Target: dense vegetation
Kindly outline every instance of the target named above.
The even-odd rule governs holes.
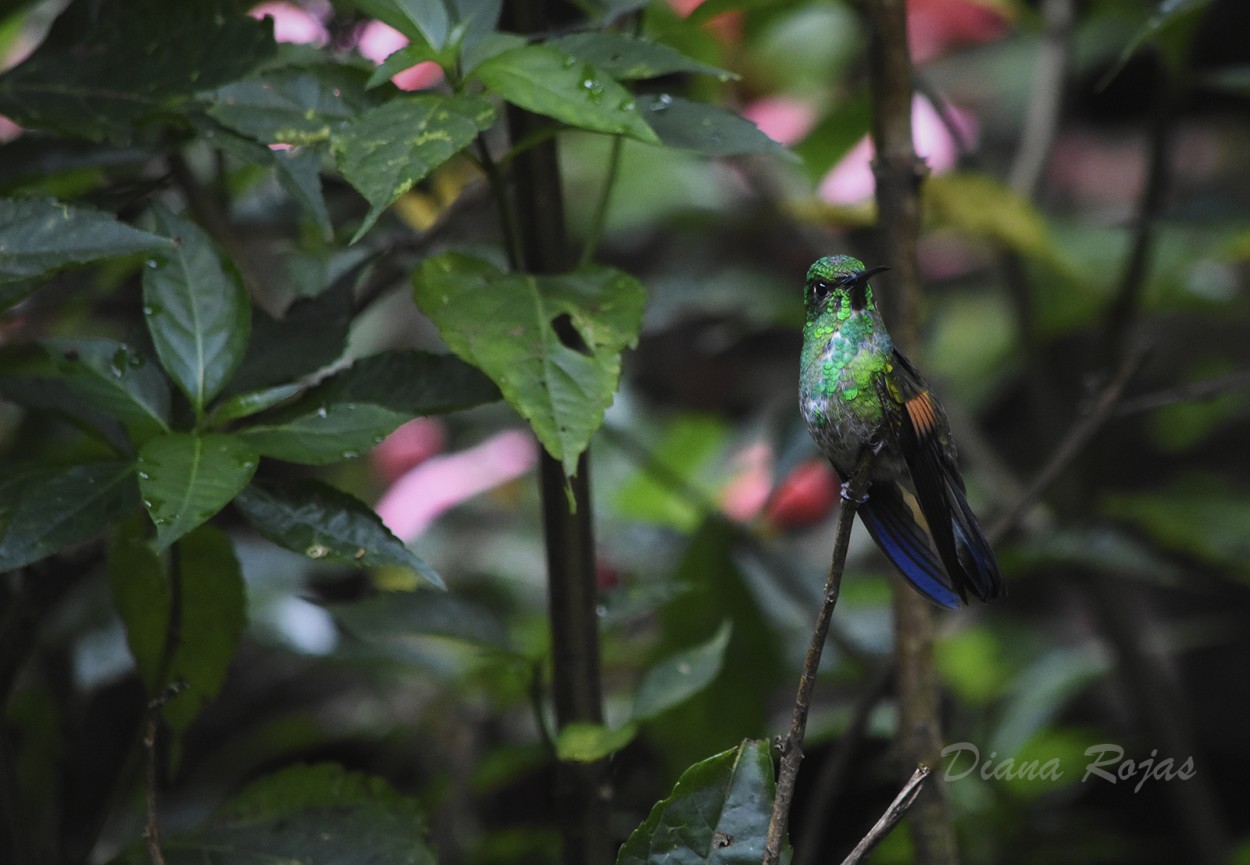
[[[1247,768],[1250,467],[1247,128],[1250,8],[1240,0],[737,0],[583,0],[315,0],[242,4],[226,0],[21,0],[0,7],[0,496],[0,862],[611,863],[760,861],[774,789],[775,737],[784,733],[832,546],[839,480],[816,454],[795,407],[802,277],[812,258],[837,251],[896,267],[876,280],[892,331],[931,376],[950,414],[972,500],[995,539],[1010,595],[951,614],[920,608],[857,529],[816,688],[789,836],[795,864],[841,858],[866,833],[921,758],[933,763],[921,806],[873,852],[873,862],[1250,862],[1250,827],[1240,783]],[[888,195],[875,200],[871,157],[909,55],[913,64],[918,244]],[[940,758],[907,738],[919,716],[945,747]],[[884,188],[894,153],[875,162]]]

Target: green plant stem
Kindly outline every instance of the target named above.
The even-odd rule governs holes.
[[[775,798],[769,824],[764,859],[765,865],[778,865],[782,851],[799,767],[803,757],[802,745],[820,660],[839,595],[854,515],[868,485],[869,471],[874,454],[865,448],[857,467],[846,487],[839,514],[832,557],[821,605],[805,658],[796,695],[790,728],[780,747],[781,756]]]
[[[575,722],[603,723],[599,657],[597,603],[593,525],[587,455],[580,455],[576,475],[567,478],[560,461],[543,452],[539,470],[548,575],[549,611],[553,661],[553,697],[557,730]],[[510,141],[539,141],[512,158],[511,176],[520,265],[530,273],[562,273],[571,265],[565,221],[557,148],[554,138],[541,138],[553,121],[509,105],[508,114]],[[614,857],[609,830],[605,762],[588,764],[561,761],[556,764],[555,803],[562,840],[562,860],[567,865],[610,865]],[[517,33],[537,33],[549,29],[545,0],[518,0],[505,6],[506,23]],[[580,339],[575,333],[560,333],[561,338]]]

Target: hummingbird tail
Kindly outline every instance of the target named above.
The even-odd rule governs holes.
[[[877,544],[904,577],[918,590],[936,604],[949,609],[957,609],[964,603],[961,594],[955,590],[941,562],[930,547],[926,534],[916,521],[911,509],[904,500],[897,485],[888,483],[875,483],[870,490],[868,499],[857,509],[862,521]]]

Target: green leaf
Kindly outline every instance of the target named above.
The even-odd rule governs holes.
[[[729,430],[725,421],[713,416],[702,414],[685,414],[674,417],[657,441],[648,445],[648,463],[616,488],[612,500],[619,514],[630,519],[671,527],[684,534],[692,533],[707,516],[708,504],[716,501],[716,483],[723,483],[723,465],[715,458],[723,453]],[[701,494],[703,500],[690,496],[691,490]],[[681,487],[667,481],[675,478],[680,481]]]
[[[219,692],[235,654],[246,620],[245,588],[242,573],[228,537],[221,530],[209,525],[203,525],[181,539],[175,547],[178,569],[178,610],[169,619],[177,622],[178,636],[168,668],[168,682],[185,682],[188,689],[167,702],[161,713],[175,735],[175,747],[181,734]]]
[[[26,127],[45,128],[92,139],[124,141],[131,138],[135,122],[175,106],[195,93],[236,79],[270,57],[275,51],[271,25],[240,14],[228,0],[181,0],[176,4],[158,0],[130,0],[123,2],[93,4],[90,20],[84,7],[72,6],[61,15],[45,42],[27,60],[0,78],[0,112]]]
[[[626,135],[648,143],[659,143],[656,133],[643,120],[634,97],[611,76],[589,64],[548,45],[525,45],[499,54],[481,63],[472,73],[493,93],[526,110],[551,117],[571,126],[597,132]]]
[[[284,384],[238,394],[221,401],[211,413],[210,422],[214,424],[223,424],[229,421],[248,417],[273,407],[301,393],[306,388],[299,384]]]
[[[710,640],[700,645],[675,653],[647,671],[635,696],[633,716],[636,720],[654,718],[707,687],[720,673],[732,631],[731,623],[726,619]]]
[[[682,774],[670,796],[656,804],[647,818],[630,836],[618,854],[617,865],[753,865],[762,861],[775,789],[772,760],[766,743],[746,739],[740,746],[693,765]]]
[[[158,229],[175,240],[175,250],[150,262],[143,274],[144,313],[149,331],[162,365],[198,412],[223,388],[244,356],[251,322],[249,298],[237,273],[227,265],[211,240],[196,224],[159,207],[154,210]]]
[[[0,284],[46,275],[61,268],[128,254],[158,251],[170,247],[167,239],[131,227],[112,216],[80,206],[72,206],[47,198],[11,199],[0,199]]]
[[[91,462],[60,469],[39,469],[12,483],[4,492],[4,509],[8,515],[7,524],[0,528],[0,573],[32,563],[91,537],[122,517],[136,502],[133,464],[117,462]]]
[[[329,377],[310,392],[308,399],[325,404],[339,402],[369,403],[382,406],[414,417],[460,410],[499,399],[499,391],[483,373],[453,355],[440,355],[417,351],[391,351],[357,360],[349,367]]]
[[[1097,86],[1101,90],[1120,72],[1140,47],[1148,42],[1156,43],[1175,71],[1183,66],[1196,29],[1200,13],[1210,4],[1212,0],[1158,0],[1155,10],[1127,43],[1116,62],[1100,80]]]
[[[736,74],[698,61],[666,45],[611,30],[596,30],[563,36],[546,43],[562,52],[591,64],[598,69],[618,80],[648,79],[678,73],[700,73],[714,76],[723,82],[739,78]]]
[[[337,164],[345,179],[363,195],[371,206],[352,242],[360,238],[387,207],[430,173],[474,141],[479,132],[489,128],[494,119],[494,108],[483,97],[468,95],[445,96],[434,93],[394,99],[361,115],[334,137],[333,148]]]
[[[559,732],[556,742],[556,753],[559,760],[590,763],[603,759],[620,750],[630,743],[637,734],[637,725],[631,722],[615,729],[600,724],[588,723],[571,723],[564,726]]]
[[[425,45],[417,43],[407,45],[389,54],[382,63],[375,67],[366,83],[366,88],[373,88],[383,85],[396,75],[420,63],[429,61],[436,62],[440,60],[439,53]]]
[[[408,414],[367,403],[337,403],[319,406],[284,422],[245,427],[237,431],[237,436],[265,456],[291,462],[317,465],[355,458],[382,441],[384,437],[410,418]]]
[[[531,425],[548,452],[562,463],[570,476],[613,399],[620,373],[620,351],[636,342],[646,292],[634,278],[612,268],[593,266],[560,276],[537,276],[503,273],[487,262],[453,252],[424,260],[420,271],[414,275],[416,303],[434,322],[451,350],[486,373],[499,387],[505,398]]]
[[[167,865],[277,865],[323,865],[366,861],[374,865],[437,865],[434,855],[424,841],[424,819],[417,801],[396,793],[384,780],[348,771],[336,764],[296,765],[254,782],[233,798],[199,831],[188,836],[163,839]]]
[[[642,115],[658,136],[660,141],[667,146],[713,156],[725,156],[762,154],[795,158],[786,148],[763,133],[755,124],[738,114],[716,105],[661,94],[639,98],[638,102]]]
[[[287,68],[267,70],[250,78],[228,84],[212,94],[208,114],[225,126],[259,142],[311,145],[329,141],[333,132],[352,120],[359,112],[376,100],[365,96],[365,74],[359,69],[344,66],[324,65],[310,68]]]
[[[172,589],[161,558],[152,548],[148,538],[149,524],[142,514],[122,523],[112,537],[107,556],[107,573],[116,609],[125,626],[127,642],[139,677],[149,697],[156,697],[169,682],[162,680],[165,654],[168,646],[168,634]]]
[[[232,394],[288,384],[301,377],[312,374],[337,360],[345,350],[353,314],[353,287],[361,262],[356,262],[333,286],[316,296],[295,301],[280,319],[274,319],[259,308],[255,311],[252,330],[244,358],[227,389]]]
[[[47,341],[44,346],[73,391],[96,408],[123,422],[136,442],[140,443],[156,434],[169,431],[170,394],[167,380],[157,367],[125,344],[106,339],[82,338]]]
[[[334,230],[322,191],[320,172],[322,163],[322,155],[317,149],[306,148],[273,152],[273,159],[279,183],[304,209],[320,230],[322,239],[329,241],[333,238]]]
[[[144,504],[157,530],[157,549],[161,550],[206,521],[232,500],[247,484],[257,467],[258,457],[254,450],[234,436],[223,433],[173,433],[150,439],[140,450],[137,463],[140,490]]]
[[[235,506],[262,536],[281,546],[316,559],[348,564],[358,567],[395,566],[410,568],[431,584],[443,589],[443,581],[425,562],[409,550],[382,522],[375,512],[354,497],[313,478],[282,481],[255,481],[235,498]]]

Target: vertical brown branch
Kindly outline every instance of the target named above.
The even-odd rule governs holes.
[[[919,190],[925,168],[915,154],[911,129],[912,73],[908,52],[906,0],[869,0],[864,4],[869,32],[869,80],[873,109],[872,134],[876,155],[875,171],[880,240],[885,259],[895,269],[896,283],[904,288],[901,295],[894,297],[890,311],[891,331],[902,350],[914,354],[918,331],[920,286],[917,251],[920,226]],[[935,766],[941,750],[938,682],[933,657],[933,617],[928,602],[896,581],[894,610],[895,652],[900,707],[898,744],[902,763],[912,766]],[[912,825],[918,864],[958,862],[952,821],[941,785],[930,785],[917,797]]]
[[[600,675],[592,513],[586,454],[580,456],[576,476],[566,479],[561,462],[544,452],[540,464],[540,483],[548,572],[549,612],[552,638],[554,707],[558,729],[574,722],[603,722]],[[552,121],[509,105],[508,120],[512,141],[539,140],[537,144],[517,154],[513,162],[514,199],[521,265],[533,274],[565,272],[571,263],[565,220],[557,151],[553,137],[541,135]],[[608,828],[605,764],[557,763],[555,802],[562,838],[563,860],[567,865],[609,865],[614,859]],[[548,29],[545,0],[518,0],[505,6],[512,30],[531,34]]]

